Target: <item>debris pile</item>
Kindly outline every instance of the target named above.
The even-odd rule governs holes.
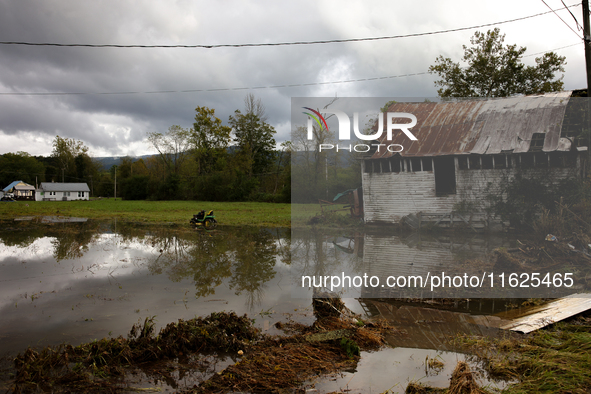
[[[409,383],[405,391],[406,394],[424,394],[428,393],[449,394],[486,394],[487,392],[480,387],[476,381],[474,374],[466,362],[460,361],[456,366],[451,376],[449,388],[437,388],[431,387],[415,382]]]
[[[347,368],[354,368],[357,364],[361,350],[377,349],[385,343],[381,332],[392,328],[384,323],[365,323],[354,316],[345,306],[341,299],[333,297],[315,298],[312,302],[317,319],[312,326],[275,325],[279,328],[288,328],[293,335],[286,337],[268,337],[260,341],[246,352],[241,360],[195,388],[190,392],[199,393],[256,392],[274,393],[294,389],[319,376]]]
[[[483,394],[486,392],[481,389],[477,383],[473,374],[469,366],[466,362],[460,361],[456,366],[452,374],[450,381],[450,385],[449,389],[448,394]]]
[[[206,317],[170,323],[154,337],[154,318],[146,318],[143,325],[139,324],[133,326],[127,338],[107,338],[77,346],[65,345],[44,348],[38,351],[30,348],[15,358],[14,365],[16,372],[12,392],[44,391],[52,391],[59,387],[78,392],[101,391],[115,391],[122,388],[120,382],[113,382],[117,377],[122,378],[127,367],[150,361],[176,358],[184,354],[212,351],[235,351],[247,349],[260,335],[258,330],[252,326],[252,321],[245,316],[239,316],[233,313],[213,313]]]

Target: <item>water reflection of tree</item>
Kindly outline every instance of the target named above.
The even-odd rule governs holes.
[[[286,263],[285,246],[281,247],[285,234],[281,232],[272,232],[258,228],[242,228],[212,232],[183,233],[165,236],[164,234],[144,239],[160,252],[149,265],[150,271],[155,274],[166,273],[172,281],[179,281],[186,278],[192,278],[196,287],[196,297],[203,297],[215,294],[215,289],[228,279],[229,286],[237,295],[245,293],[248,305],[252,307],[260,302],[264,292],[264,284],[275,276],[275,264],[278,256]]]
[[[31,245],[38,239],[46,236],[46,230],[41,228],[23,229],[14,229],[10,229],[1,231],[0,234],[0,241],[6,246],[17,246],[21,248],[25,248]]]
[[[234,264],[234,271],[230,283],[230,287],[238,295],[245,291],[247,298],[247,304],[251,310],[253,306],[260,304],[264,293],[264,284],[275,277],[275,272],[274,268],[277,254],[277,246],[275,238],[270,232],[259,229],[251,229],[241,233],[242,240],[241,247],[236,248],[233,254]]]
[[[76,259],[81,257],[88,251],[90,243],[93,243],[98,235],[95,231],[91,231],[76,229],[70,229],[67,231],[61,231],[53,238],[51,242],[54,248],[53,253],[54,257],[58,262],[67,259]]]
[[[0,232],[0,240],[7,246],[17,246],[21,248],[25,248],[31,246],[37,240],[43,238],[50,238],[53,249],[53,255],[57,262],[66,259],[74,259],[82,257],[85,252],[88,251],[89,245],[96,239],[97,233],[97,224],[92,222],[87,222],[82,224],[62,224],[58,226],[50,225],[37,225],[29,223],[27,227],[18,228]]]
[[[293,278],[298,284],[302,275],[319,277],[322,276],[338,275],[346,269],[353,273],[357,273],[362,269],[363,259],[357,253],[346,253],[337,248],[333,242],[342,234],[331,230],[311,229],[313,230],[294,230],[292,235],[291,252]],[[356,234],[352,239],[356,242],[361,242],[362,234]]]

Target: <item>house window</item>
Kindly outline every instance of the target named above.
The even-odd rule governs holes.
[[[446,196],[450,194],[456,194],[456,187],[455,164],[454,157],[450,156],[446,156],[442,157],[438,157],[434,158],[435,186],[436,196]]]
[[[432,159],[430,158],[424,158],[422,159],[423,171],[432,171]]]
[[[469,156],[469,168],[472,169],[480,169],[481,167],[481,163],[480,156],[473,155],[475,156]]]
[[[498,154],[493,156],[494,160],[494,168],[497,169],[503,169],[507,168],[507,157],[506,155]]]
[[[524,169],[534,168],[534,158],[532,154],[523,154],[519,156],[520,163],[520,167]]]
[[[390,165],[392,172],[396,172],[397,173],[401,172],[401,161],[399,156],[397,156],[390,159]]]
[[[412,158],[410,159],[412,170],[412,172],[417,172],[422,171],[421,158]]]
[[[56,194],[56,192],[52,191],[50,191],[49,194],[51,196],[55,196]]]
[[[69,197],[70,196],[70,192],[64,192],[64,196],[68,196]]]
[[[548,155],[542,152],[538,152],[534,154],[535,166],[537,168],[548,168]]]
[[[530,149],[529,150],[530,152],[537,151],[541,151],[543,147],[546,134],[544,133],[533,133],[530,145]]]
[[[82,197],[83,199],[85,192],[78,192],[78,197]]]
[[[459,156],[461,157],[458,157],[458,166],[460,170],[467,170],[468,168],[468,157],[463,156]]]

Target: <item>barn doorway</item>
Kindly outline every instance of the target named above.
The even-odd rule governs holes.
[[[435,187],[436,196],[446,196],[452,194],[456,194],[456,186],[455,165],[454,156],[446,156],[434,158]]]

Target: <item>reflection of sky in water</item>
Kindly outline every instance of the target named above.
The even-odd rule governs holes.
[[[445,388],[449,387],[451,375],[458,362],[463,361],[468,362],[472,371],[476,371],[476,379],[479,384],[493,390],[499,391],[507,385],[504,381],[494,381],[486,379],[483,369],[477,364],[470,361],[468,356],[459,353],[411,348],[398,347],[394,349],[385,349],[379,352],[362,352],[361,359],[354,371],[345,371],[339,374],[335,374],[329,378],[321,378],[314,382],[314,388],[320,392],[385,393],[402,394],[410,382],[419,383],[427,386]],[[426,367],[428,358],[442,363],[440,368],[435,369]]]
[[[281,231],[252,229],[223,230],[211,234],[198,232],[175,237],[162,229],[156,234],[141,230],[114,232],[70,232],[27,237],[26,242],[7,241],[11,236],[0,232],[0,260],[0,354],[21,352],[28,346],[54,345],[65,342],[76,344],[109,336],[126,336],[133,324],[156,315],[157,329],[169,323],[221,311],[234,311],[240,315],[246,313],[255,320],[255,325],[269,333],[277,333],[272,324],[291,318],[307,325],[314,321],[311,308],[312,288],[301,289],[301,275],[359,274],[367,270],[365,263],[379,260],[364,252],[360,239],[367,241],[368,236],[357,234],[351,238],[307,231],[291,233],[291,238]],[[406,382],[422,373],[425,355],[419,351],[398,349],[365,354],[353,380],[351,374],[345,373],[336,381],[318,382],[319,386],[328,389],[350,387],[374,387],[382,391],[391,387],[392,382]],[[342,293],[346,306],[363,316],[370,308],[378,310],[365,300],[356,300],[360,293],[357,289]],[[392,325],[401,325],[399,307],[385,304],[383,318],[393,318]],[[420,325],[422,334],[433,336],[441,330],[441,324],[429,324],[424,320]],[[414,344],[410,335],[401,335],[394,347],[406,342],[408,347],[424,347],[421,337]],[[404,367],[396,377],[387,374],[380,380],[382,373],[378,366]],[[463,331],[447,322],[448,331]],[[418,353],[422,359],[411,361]],[[419,319],[410,314],[411,322]],[[416,330],[408,322],[406,328]],[[430,352],[431,357],[441,353]]]
[[[69,245],[68,253],[76,258],[56,259],[57,239],[52,237],[38,238],[25,247],[0,245],[0,353],[22,351],[27,345],[47,345],[68,342],[75,344],[110,335],[126,335],[133,324],[150,316],[155,316],[159,327],[180,319],[188,319],[218,311],[235,311],[239,314],[248,313],[260,328],[271,329],[274,322],[285,318],[282,312],[296,313],[310,305],[310,300],[292,300],[290,294],[289,268],[274,254],[273,277],[249,293],[248,287],[233,282],[231,277],[221,277],[219,283],[207,284],[213,287],[213,294],[197,298],[195,278],[187,269],[191,267],[193,257],[182,254],[192,251],[191,242],[170,237],[164,246],[159,237],[124,238],[117,234],[100,234],[94,236],[88,245]],[[270,247],[272,251],[277,241],[273,240]]]

